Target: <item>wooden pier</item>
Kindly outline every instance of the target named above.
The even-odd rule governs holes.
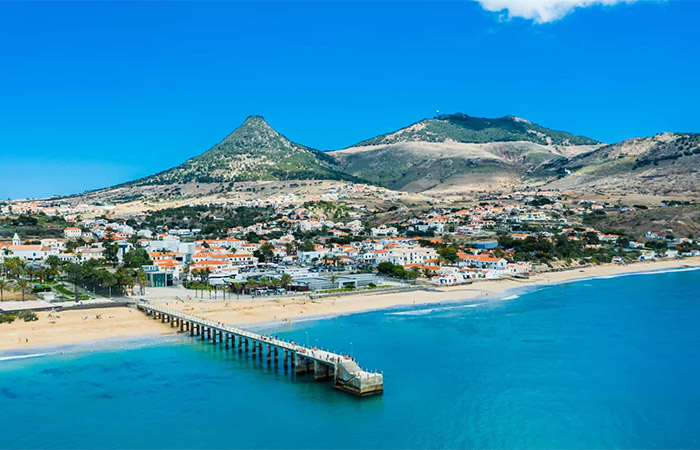
[[[139,302],[136,307],[155,319],[159,319],[164,323],[170,323],[170,327],[179,327],[180,332],[187,333],[191,336],[211,341],[213,345],[219,345],[240,353],[250,354],[252,358],[265,359],[268,365],[278,366],[281,358],[285,372],[289,370],[298,375],[305,374],[312,374],[316,380],[321,381],[333,379],[335,388],[360,396],[383,394],[383,374],[375,372],[368,372],[361,369],[352,358],[331,352],[303,346],[296,343],[273,338],[189,315],[182,312],[167,309],[147,303]]]

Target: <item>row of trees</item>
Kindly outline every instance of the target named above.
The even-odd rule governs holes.
[[[140,268],[133,268],[124,266],[120,266],[114,270],[110,270],[102,266],[99,261],[91,260],[84,263],[67,263],[63,269],[64,279],[74,285],[75,300],[79,300],[79,286],[88,286],[94,291],[98,291],[102,293],[116,293],[123,294],[126,288],[132,288],[138,283],[142,293],[148,280],[145,271]]]
[[[407,280],[414,280],[418,278],[420,274],[419,270],[415,269],[407,270],[402,266],[393,264],[389,262],[383,262],[378,264],[377,269],[379,273],[387,275],[396,278]]]

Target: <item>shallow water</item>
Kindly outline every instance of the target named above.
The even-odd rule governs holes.
[[[399,311],[382,311],[276,327],[276,334],[355,355],[362,367],[385,371],[385,396],[360,400],[332,389],[330,384],[290,376],[224,349],[185,338],[143,346],[134,343],[88,353],[74,350],[35,358],[0,361],[0,448],[601,448],[700,448],[700,354],[700,270],[589,280],[547,287],[499,300],[478,299],[466,304]]]

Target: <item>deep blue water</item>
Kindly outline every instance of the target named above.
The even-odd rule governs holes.
[[[504,300],[478,300],[468,304],[409,311],[383,311],[295,324],[276,332],[309,343],[354,353],[362,367],[382,369],[385,374],[385,396],[360,400],[337,391],[328,384],[287,376],[231,352],[185,338],[158,344],[0,362],[0,448],[632,448],[700,448],[700,270],[592,280],[547,287]]]

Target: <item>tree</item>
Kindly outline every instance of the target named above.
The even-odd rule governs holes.
[[[146,249],[139,248],[131,250],[124,254],[122,264],[123,262],[124,267],[131,268],[139,268],[145,265],[151,265],[152,261]]]
[[[257,257],[263,262],[268,262],[272,260],[274,255],[274,246],[269,243],[265,243],[260,247],[258,251],[255,252]]]
[[[449,246],[448,247],[444,247],[437,250],[439,257],[444,261],[453,264],[457,262],[459,258],[457,253],[457,249],[453,247]]]
[[[291,276],[287,273],[283,273],[280,279],[280,285],[286,289],[292,282],[293,280]]]
[[[138,269],[136,272],[136,278],[138,283],[140,287],[140,291],[141,295],[144,295],[145,289],[146,284],[148,280],[146,273],[143,269]]]
[[[29,282],[25,280],[20,280],[17,284],[21,292],[22,296],[22,301],[26,300],[25,299],[25,295],[29,288]]]
[[[194,275],[198,277],[202,283],[208,283],[208,280],[211,273],[211,269],[207,268],[202,269],[198,269],[192,272],[193,274]]]
[[[308,252],[316,250],[313,244],[310,240],[306,240],[301,244],[299,245],[298,249],[299,251]]]
[[[8,289],[8,284],[6,280],[2,279],[0,279],[0,301],[4,301],[4,291]]]
[[[119,246],[111,240],[105,240],[104,245],[104,250],[103,254],[106,261],[113,264],[118,262],[118,258]]]
[[[71,263],[65,267],[64,272],[66,279],[74,285],[74,290],[75,300],[78,301],[79,297],[78,286],[84,280],[84,275],[81,264]]]
[[[251,243],[258,243],[260,242],[260,238],[258,234],[252,231],[250,231],[245,235],[244,239]]]

